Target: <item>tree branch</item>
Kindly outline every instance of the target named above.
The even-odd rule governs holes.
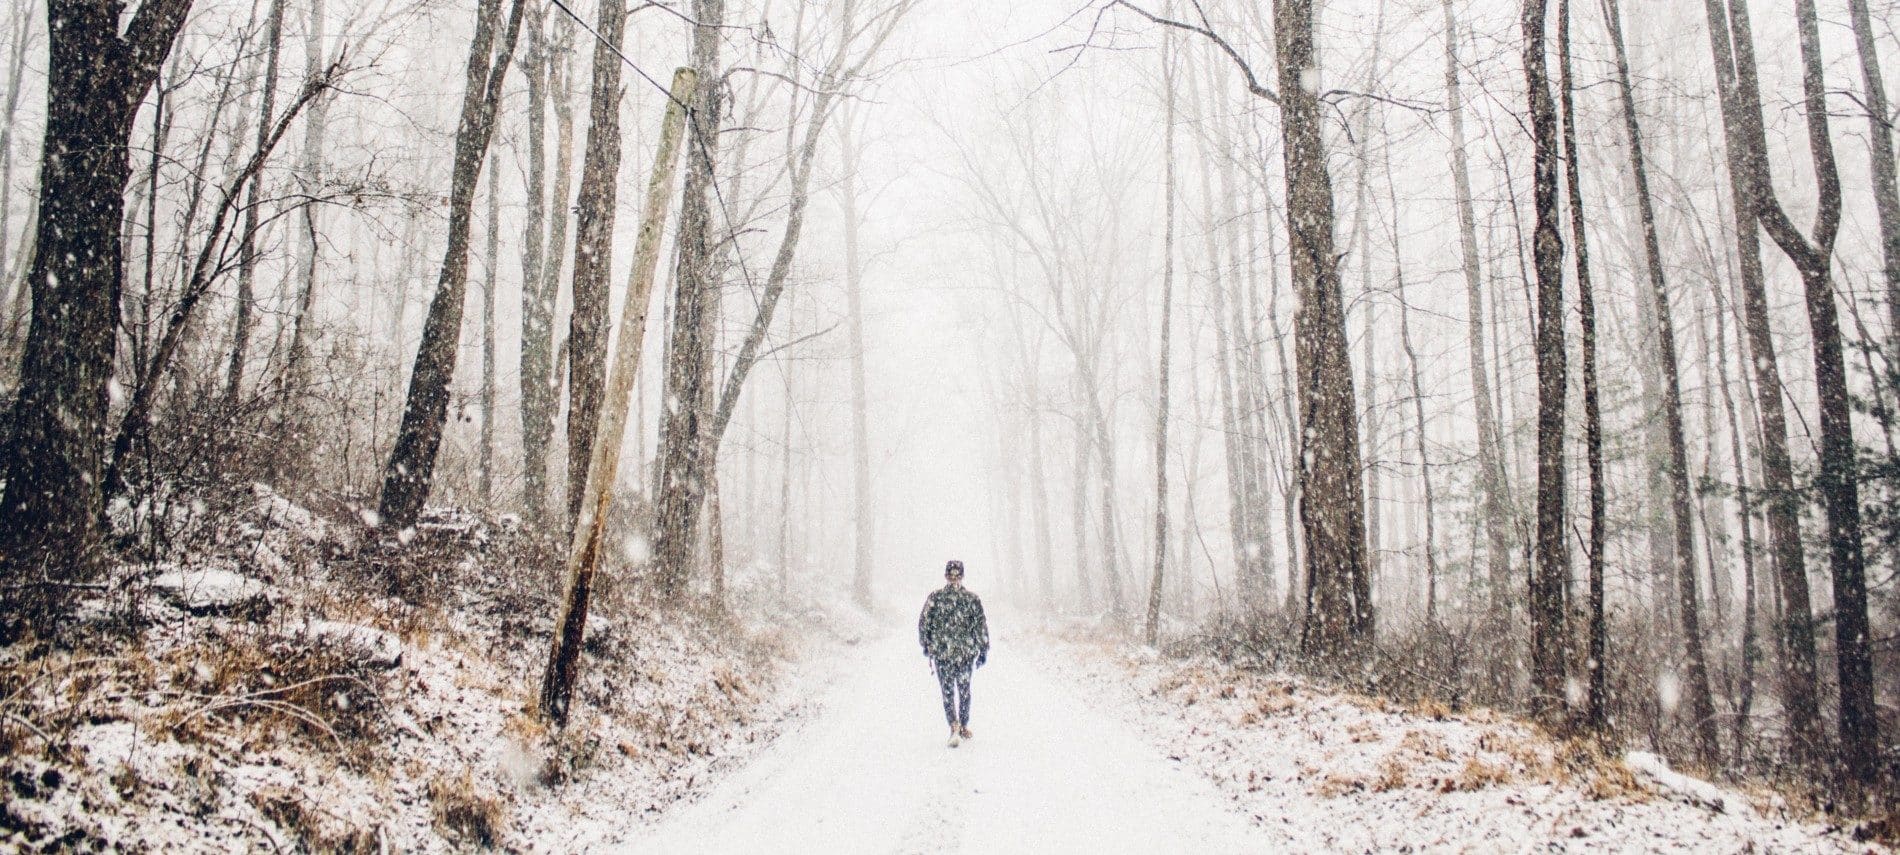
[[[1200,35],[1213,43],[1231,58],[1243,75],[1246,87],[1250,93],[1278,105],[1280,100],[1277,94],[1260,83],[1250,64],[1228,41],[1212,29],[1199,2],[1195,0],[1195,6],[1201,17],[1203,25],[1199,26],[1158,16],[1126,0],[1110,0],[1106,8],[1125,8],[1157,25],[1173,28]]]

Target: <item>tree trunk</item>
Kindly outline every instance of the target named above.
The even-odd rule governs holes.
[[[1586,657],[1582,664],[1587,673],[1584,725],[1594,732],[1603,732],[1607,727],[1606,686],[1607,629],[1604,599],[1606,492],[1602,446],[1602,425],[1597,364],[1596,310],[1580,172],[1581,153],[1577,141],[1570,29],[1570,0],[1561,0],[1559,27],[1560,93],[1563,145],[1566,152],[1565,167],[1579,303],[1581,364],[1589,493],[1589,532],[1587,544]]]
[[[1216,210],[1209,174],[1212,170],[1213,146],[1203,137],[1200,188],[1206,207],[1202,230],[1208,275],[1209,303],[1214,331],[1221,425],[1228,498],[1228,522],[1238,589],[1243,613],[1265,611],[1268,593],[1259,579],[1249,572],[1248,553],[1254,548],[1251,521],[1257,510],[1250,502],[1256,491],[1248,482],[1255,470],[1242,454],[1245,443],[1241,405],[1236,396],[1237,349],[1234,344],[1241,331],[1233,328],[1218,238],[1219,225],[1224,219]]]
[[[1155,440],[1156,503],[1155,508],[1154,559],[1146,612],[1145,639],[1150,646],[1157,644],[1162,601],[1168,534],[1168,500],[1167,451],[1172,333],[1171,325],[1172,313],[1176,212],[1174,51],[1172,36],[1164,36],[1163,50],[1164,130],[1164,222],[1161,324]]]
[[[494,127],[494,118],[522,20],[525,0],[514,0],[499,46],[495,44],[501,0],[483,0],[471,48],[464,101],[457,136],[449,199],[448,241],[438,285],[427,315],[397,439],[385,470],[380,507],[381,524],[392,531],[413,527],[431,490],[437,454],[441,443],[460,338],[466,293],[472,205]]]
[[[540,695],[540,711],[558,725],[565,725],[582,642],[591,588],[606,537],[606,522],[611,505],[632,391],[639,374],[646,323],[684,121],[682,103],[689,97],[697,75],[690,69],[677,69],[647,189],[630,280],[621,315],[621,334],[610,384],[605,388],[593,445],[588,450],[583,496],[568,555],[565,591]]]
[[[1038,567],[1037,574],[1038,600],[1045,615],[1055,610],[1052,531],[1048,490],[1044,460],[1043,415],[1039,380],[1040,364],[1032,363],[1026,369],[1028,380],[1026,391],[1029,447],[1029,485],[1031,492],[1031,513],[1035,529]]]
[[[302,211],[302,239],[299,243],[296,264],[298,295],[289,343],[278,381],[280,385],[276,413],[278,434],[287,445],[274,455],[279,479],[288,474],[294,462],[307,457],[311,439],[304,417],[307,384],[308,332],[315,304],[319,255],[320,213],[318,205],[306,204]],[[322,181],[324,169],[323,144],[327,136],[328,99],[313,103],[308,111],[296,177],[305,194],[315,194]],[[327,30],[323,0],[312,0],[309,8],[305,44],[305,79],[315,78],[322,68]]]
[[[627,17],[623,0],[601,0],[596,27],[598,38],[593,52],[591,101],[576,216],[571,310],[567,343],[569,401],[567,427],[568,452],[566,508],[569,521],[577,519],[605,379],[608,335],[611,259],[621,147],[620,114],[622,63],[619,53]]]
[[[1462,264],[1466,288],[1468,318],[1467,329],[1478,438],[1478,470],[1479,503],[1486,543],[1486,564],[1491,616],[1503,626],[1511,609],[1512,572],[1510,566],[1509,524],[1505,517],[1505,479],[1489,371],[1486,365],[1483,296],[1473,200],[1467,159],[1458,53],[1458,27],[1451,0],[1443,0],[1446,35],[1446,79],[1451,138],[1450,145],[1455,198],[1459,221]]]
[[[1678,616],[1688,662],[1687,690],[1699,761],[1713,768],[1721,758],[1700,621],[1688,459],[1673,322],[1647,168],[1623,38],[1618,0],[1604,0],[1606,21],[1615,57],[1618,89],[1638,207],[1650,290],[1656,319],[1657,344],[1663,383],[1663,412],[1669,445],[1670,498],[1674,522],[1675,575],[1678,588]]]
[[[661,420],[661,471],[657,486],[654,572],[663,596],[676,601],[686,593],[692,577],[694,547],[713,453],[707,429],[712,417],[712,375],[719,303],[719,283],[711,278],[710,264],[717,239],[713,232],[712,193],[722,105],[718,89],[719,47],[725,0],[695,0],[692,65],[701,75],[689,105],[688,156],[677,247],[674,310],[662,400],[670,402]]]
[[[1799,524],[1801,498],[1795,489],[1777,352],[1773,340],[1759,241],[1758,195],[1764,192],[1752,141],[1762,119],[1758,102],[1751,110],[1741,93],[1734,45],[1725,0],[1704,0],[1722,110],[1727,167],[1729,171],[1741,295],[1742,320],[1758,394],[1758,414],[1765,515],[1773,575],[1777,581],[1782,615],[1776,642],[1781,651],[1782,704],[1787,713],[1789,734],[1799,760],[1818,759],[1821,739],[1817,695],[1817,657],[1804,551]]]
[[[1389,236],[1393,254],[1393,297],[1399,308],[1400,342],[1406,357],[1411,389],[1413,417],[1423,497],[1423,545],[1426,567],[1424,620],[1428,629],[1438,626],[1437,607],[1440,569],[1436,541],[1436,492],[1433,477],[1419,357],[1410,330],[1410,306],[1406,294],[1406,285],[1401,248],[1400,214],[1390,155],[1383,163],[1390,207]]]
[[[499,224],[500,208],[498,178],[499,157],[491,157],[488,196],[487,249],[483,285],[482,379],[480,393],[481,418],[479,480],[478,493],[481,504],[486,508],[493,508],[494,429],[496,386],[496,305],[497,267],[499,260]]]
[[[255,304],[254,285],[256,261],[256,239],[259,226],[259,196],[262,178],[253,181],[247,191],[244,220],[240,233],[233,343],[227,368],[225,404],[228,411],[235,412],[239,403]],[[257,146],[261,147],[272,125],[280,58],[285,0],[271,0],[265,23],[266,53],[256,131]]]
[[[1383,546],[1382,519],[1382,479],[1379,455],[1381,416],[1378,395],[1376,351],[1377,305],[1372,275],[1369,206],[1371,161],[1369,152],[1370,122],[1373,109],[1372,99],[1364,99],[1356,107],[1358,176],[1355,193],[1354,225],[1360,273],[1362,335],[1363,431],[1362,452],[1366,499],[1367,575],[1376,584],[1380,580]],[[1380,4],[1372,36],[1371,54],[1362,86],[1368,92],[1374,90],[1380,71],[1386,7]]]
[[[31,25],[35,17],[34,4],[29,2],[18,5],[18,23],[12,34],[13,53],[9,64],[4,112],[0,112],[0,334],[9,326],[7,318],[19,309],[14,304],[17,297],[12,275],[10,253],[14,246],[10,241],[11,208],[14,161],[13,157],[15,120],[21,92],[25,62],[29,51],[27,41],[32,32]],[[10,344],[8,337],[0,336],[0,345]]]
[[[1368,574],[1356,404],[1335,249],[1333,191],[1322,132],[1319,99],[1311,78],[1318,75],[1311,0],[1276,0],[1274,4],[1278,80],[1284,119],[1287,219],[1293,284],[1300,298],[1295,323],[1303,448],[1299,456],[1300,518],[1305,535],[1306,607],[1301,646],[1307,653],[1325,658],[1358,654],[1373,637],[1374,617]]]
[[[1092,614],[1097,606],[1089,559],[1087,533],[1088,471],[1090,442],[1083,414],[1072,414],[1074,456],[1072,473],[1071,500],[1075,571],[1077,587],[1077,604],[1084,614]],[[1072,385],[1079,389],[1080,385],[1079,377]]]
[[[552,337],[556,279],[544,275],[546,246],[543,242],[547,225],[546,153],[545,146],[550,56],[544,44],[545,22],[538,9],[528,25],[526,51],[522,64],[528,94],[525,227],[523,232],[519,367],[517,376],[522,443],[522,506],[528,531],[545,531],[547,514],[546,447],[552,436],[555,391],[552,387]],[[566,199],[556,198],[555,207],[563,207]],[[562,247],[552,245],[553,254],[559,256]],[[556,97],[565,100],[565,93],[556,92]]]
[[[1535,563],[1531,574],[1529,604],[1532,647],[1533,713],[1552,726],[1563,721],[1566,666],[1564,593],[1568,577],[1568,552],[1565,539],[1565,485],[1563,448],[1567,383],[1562,271],[1564,247],[1559,228],[1557,122],[1546,71],[1546,0],[1524,0],[1520,21],[1525,42],[1522,56],[1529,96],[1529,116],[1534,148],[1533,196],[1536,219],[1532,238],[1536,278],[1536,347],[1539,403],[1537,445],[1538,477]]]
[[[868,419],[868,400],[863,323],[864,319],[862,274],[859,242],[860,216],[858,201],[858,154],[854,130],[848,121],[841,126],[842,194],[845,240],[845,270],[851,379],[854,480],[855,561],[853,579],[853,597],[859,605],[868,608],[872,605],[871,575],[875,541]]]
[[[1831,259],[1840,223],[1841,191],[1829,130],[1817,19],[1812,0],[1795,0],[1803,73],[1803,90],[1810,148],[1817,178],[1817,214],[1812,240],[1793,224],[1776,198],[1769,172],[1751,27],[1745,5],[1730,3],[1734,91],[1746,147],[1749,200],[1760,223],[1801,274],[1811,335],[1816,387],[1820,405],[1821,448],[1816,486],[1826,512],[1828,545],[1835,603],[1836,659],[1840,689],[1841,766],[1853,781],[1871,782],[1878,770],[1878,725],[1874,704],[1857,468],[1843,348],[1831,279]],[[1717,45],[1717,66],[1722,67],[1722,49]]]
[[[1873,30],[1866,0],[1847,0],[1860,63],[1869,128],[1869,147],[1874,184],[1873,188],[1880,229],[1889,323],[1889,359],[1900,360],[1900,182],[1897,178],[1892,136],[1892,122],[1875,44],[1876,36]]]
[[[0,455],[6,486],[0,501],[0,554],[11,582],[0,600],[0,637],[15,637],[20,623],[62,612],[72,590],[62,583],[88,580],[104,562],[98,521],[102,510],[101,478],[123,282],[121,238],[125,191],[131,172],[128,143],[137,110],[158,75],[190,8],[192,0],[146,0],[123,27],[118,6],[79,0],[48,0],[48,85],[36,243],[28,279],[32,310],[9,435]]]
[[[1727,360],[1730,352],[1727,319],[1729,308],[1723,286],[1718,278],[1712,277],[1715,307],[1714,316],[1716,336],[1713,359],[1717,372],[1730,441],[1731,467],[1736,486],[1740,520],[1741,554],[1744,576],[1743,611],[1741,622],[1741,661],[1738,711],[1735,738],[1737,746],[1747,745],[1756,669],[1760,654],[1756,625],[1757,549],[1753,526],[1755,510],[1746,461],[1749,456],[1744,450],[1745,440],[1740,427]],[[1739,354],[1746,363],[1746,354]]]

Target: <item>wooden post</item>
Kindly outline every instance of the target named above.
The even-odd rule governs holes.
[[[632,388],[639,371],[641,345],[645,335],[647,312],[675,175],[686,104],[696,86],[696,70],[677,68],[648,187],[643,216],[636,240],[635,260],[623,306],[621,326],[607,391],[590,455],[582,502],[576,522],[567,567],[565,593],[539,701],[541,713],[558,726],[566,724],[593,577],[598,566],[627,417]]]

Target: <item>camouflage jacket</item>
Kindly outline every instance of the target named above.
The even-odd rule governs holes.
[[[919,620],[919,641],[925,655],[936,661],[968,661],[986,653],[990,645],[986,619],[980,599],[966,588],[946,586],[931,593],[927,599]]]

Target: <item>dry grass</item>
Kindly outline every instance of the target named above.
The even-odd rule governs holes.
[[[284,787],[272,785],[260,789],[251,796],[252,803],[264,817],[286,832],[295,836],[304,849],[320,853],[374,853],[380,851],[379,836],[375,828],[367,828],[324,810],[307,799],[302,794]]]
[[[1468,758],[1457,774],[1439,781],[1437,788],[1440,792],[1476,791],[1508,783],[1512,780],[1510,770],[1501,765],[1488,762],[1474,756]]]
[[[1399,744],[1401,749],[1408,750],[1428,758],[1441,761],[1450,760],[1450,751],[1444,740],[1436,735],[1420,729],[1410,729],[1402,736]]]
[[[1371,783],[1371,789],[1375,792],[1386,792],[1407,787],[1411,765],[1404,749],[1388,754],[1379,764],[1376,775]]]
[[[1410,708],[1410,712],[1415,715],[1437,721],[1443,721],[1452,715],[1453,711],[1448,705],[1436,698],[1427,696],[1419,698]]]
[[[1337,798],[1368,789],[1367,782],[1347,774],[1335,772],[1327,775],[1312,789],[1313,794],[1323,798]]]
[[[472,774],[466,770],[458,775],[438,777],[430,781],[428,788],[435,830],[446,839],[465,847],[493,848],[499,843],[506,824],[506,811],[499,797],[478,787]]]

